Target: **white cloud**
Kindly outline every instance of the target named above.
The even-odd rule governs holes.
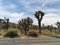
[[[60,10],[56,8],[50,8],[45,6],[49,3],[51,3],[49,4],[55,3],[60,1],[60,0],[19,0],[19,3],[22,3],[24,5],[28,12],[33,12],[33,13],[38,10],[41,10],[46,13],[56,13],[60,12]],[[39,3],[41,5],[39,6],[33,6],[35,5],[31,6],[29,5],[35,3]]]
[[[24,13],[13,13],[9,15],[12,17],[18,18],[24,15]]]
[[[23,12],[21,13],[11,13],[10,16],[11,17],[13,18],[10,18],[10,22],[19,23],[17,22],[23,18],[25,14]]]
[[[5,9],[11,8],[15,8],[17,6],[14,4],[4,5],[3,7],[2,3],[3,4],[2,0],[0,0],[0,18],[2,18],[6,17],[10,19],[10,22],[14,22],[21,18],[22,15],[24,15],[23,11],[22,13],[14,13],[16,12],[12,13],[9,12]]]
[[[45,14],[45,17],[58,17],[58,14],[52,13],[49,13]]]
[[[24,16],[24,15],[23,11],[22,13],[14,13],[4,12],[6,13],[2,12],[2,15],[0,12],[1,17],[0,15],[0,19],[2,17],[6,17],[10,19],[10,22],[13,22],[18,23],[16,22]]]
[[[10,4],[8,5],[4,5],[4,8],[8,9],[12,9],[16,8],[16,5],[14,4]]]
[[[44,7],[45,4],[52,3],[59,2],[60,0],[19,0],[19,3],[21,3],[28,7],[30,4],[35,3],[41,3]]]
[[[60,0],[44,0],[46,4],[47,3],[52,3],[59,2]]]
[[[45,8],[45,11],[48,12],[59,12],[60,10],[56,8]]]
[[[45,15],[42,21],[42,23],[45,23],[45,25],[52,25],[50,24],[55,25],[56,22],[59,21],[60,21],[59,17],[60,19],[60,16],[57,16],[60,14],[51,13],[49,13]]]
[[[19,0],[19,3],[22,3],[25,7],[26,8],[30,11],[31,10],[35,10],[40,9],[41,10],[46,9],[45,5],[49,4],[48,3],[52,4],[60,1],[60,0]],[[39,3],[37,4],[41,6],[33,6],[33,7],[29,5],[34,3],[36,4]]]
[[[2,5],[2,8],[0,8],[1,9],[0,12],[0,18],[2,18],[6,17],[10,19],[10,22],[14,22],[17,23],[19,19],[23,18],[24,14],[25,16],[24,12],[16,13],[17,12],[11,13],[5,10],[5,7],[4,9]]]

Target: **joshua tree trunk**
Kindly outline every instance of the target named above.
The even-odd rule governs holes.
[[[29,31],[29,30],[29,20],[27,26],[28,24],[27,28],[27,31]]]
[[[25,34],[26,36],[27,32],[25,29]]]
[[[41,33],[41,22],[42,21],[38,20],[39,30],[40,35]]]
[[[29,25],[28,23],[27,30],[28,32],[29,30]]]

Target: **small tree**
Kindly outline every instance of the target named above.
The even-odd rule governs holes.
[[[54,25],[49,25],[48,24],[47,29],[52,32],[53,26]]]
[[[59,31],[60,33],[60,22],[57,22],[56,24]]]
[[[7,23],[6,21],[6,28],[8,31],[9,23],[9,19],[6,19]]]
[[[1,23],[1,18],[0,20],[0,31],[2,26]]]
[[[26,21],[27,19],[27,29],[29,32],[29,25],[32,25],[33,21],[31,18],[27,17]]]
[[[4,29],[7,29],[8,31],[9,23],[9,19],[5,17],[4,18],[4,23],[3,21],[4,25]]]
[[[35,15],[35,16],[38,20],[39,30],[40,35],[41,33],[41,22],[43,18],[44,14],[44,12],[40,11],[36,11],[34,15]]]
[[[27,33],[28,30],[29,32],[29,24],[30,26],[33,22],[34,21],[30,18],[28,17],[25,19],[23,19],[19,21],[19,29],[22,25],[22,27],[25,32],[25,36]]]

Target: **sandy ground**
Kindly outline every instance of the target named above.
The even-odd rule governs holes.
[[[38,37],[35,38],[42,38],[43,39],[48,38],[50,37],[45,35],[41,35]],[[28,38],[34,38],[34,37],[22,36],[23,37],[19,37],[23,39]]]
[[[51,42],[53,43],[41,43],[29,44],[17,44],[20,45],[60,45],[60,42],[53,42],[55,43]],[[45,39],[49,38],[49,36],[41,35],[37,38]],[[23,39],[28,38],[28,39],[33,37],[21,36],[23,37],[20,37],[20,39]],[[1,39],[5,37],[0,36],[0,40]],[[34,39],[35,38],[33,38],[33,39]]]
[[[32,44],[19,44],[22,45],[60,45],[60,42],[56,42],[54,43],[44,43]]]

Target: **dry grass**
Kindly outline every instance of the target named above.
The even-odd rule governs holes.
[[[53,36],[60,35],[58,34],[55,32],[54,33],[54,29],[52,32],[48,30],[42,30],[41,33],[42,31],[42,35]]]
[[[44,30],[40,31],[42,32],[40,36],[40,37],[44,37],[55,36],[60,36],[60,34],[57,33],[53,30],[52,32],[48,30]],[[25,36],[24,34],[22,34],[20,30],[16,29],[12,29],[14,28],[8,30],[17,30],[19,37],[27,37],[29,36]],[[1,30],[0,32],[0,36],[3,36],[6,32],[3,31],[5,30]],[[36,33],[40,32],[37,30],[33,30],[36,31],[38,32]],[[31,29],[30,31],[32,31]]]
[[[29,44],[19,44],[22,45],[60,45],[60,42],[54,42],[56,43],[51,42],[53,43],[41,43]]]

